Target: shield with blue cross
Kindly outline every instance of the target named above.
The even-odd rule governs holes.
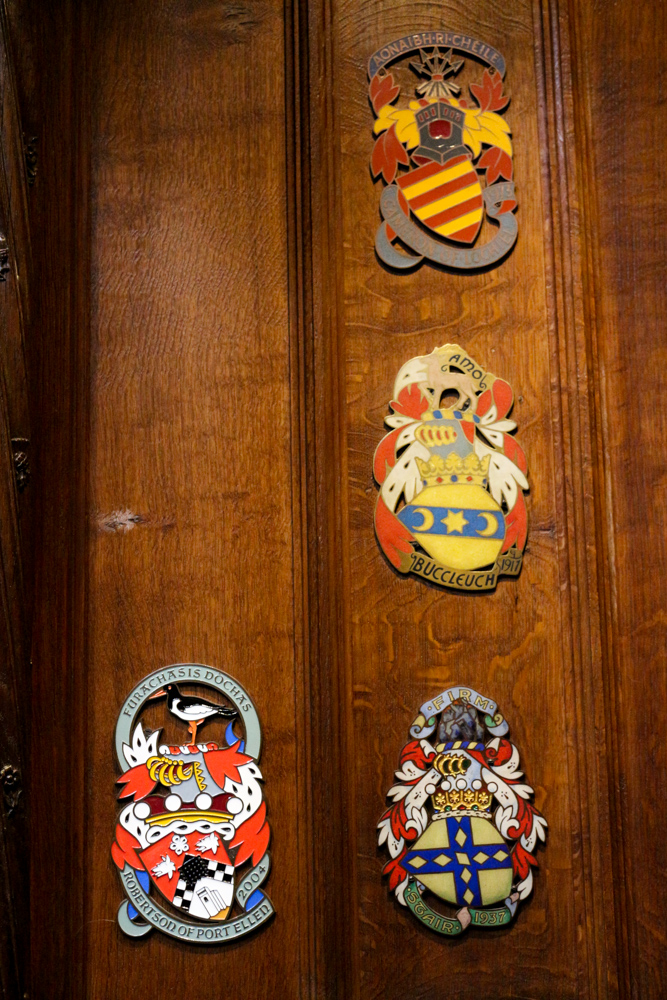
[[[511,894],[512,880],[512,860],[505,841],[489,818],[465,816],[461,817],[449,816],[434,819],[410,851],[403,857],[402,866],[428,889],[440,898],[460,906],[485,906],[505,899]]]

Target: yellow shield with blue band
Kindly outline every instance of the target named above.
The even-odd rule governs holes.
[[[472,427],[479,420],[474,414],[453,409],[442,409],[425,414],[415,432],[415,440],[428,449],[429,460],[416,459],[424,488],[408,503],[396,515],[426,552],[439,563],[452,569],[473,570],[493,565],[501,550],[505,535],[505,519],[501,508],[488,491],[489,455],[481,458],[474,452]]]
[[[471,570],[494,564],[501,550],[505,535],[505,521],[502,510],[485,488],[475,483],[453,483],[449,482],[425,487],[411,503],[403,507],[397,516],[427,553],[439,562],[454,569]]]
[[[512,860],[502,836],[490,820],[485,817],[449,817],[434,820],[402,860],[402,866],[432,892],[440,898],[460,906],[486,906],[505,899],[510,895],[512,887]]]

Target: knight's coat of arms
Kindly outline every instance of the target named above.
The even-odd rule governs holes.
[[[471,925],[490,929],[510,923],[520,901],[526,899],[533,889],[532,867],[538,866],[534,854],[537,843],[545,840],[547,823],[529,799],[534,790],[523,780],[518,750],[508,738],[508,725],[494,703],[474,690],[457,686],[446,689],[422,707],[410,730],[411,740],[403,747],[395,776],[397,783],[387,793],[392,802],[378,824],[380,846],[386,846],[391,857],[383,870],[398,901],[434,932],[456,936]],[[456,915],[448,915],[431,906],[433,897],[457,907]]]
[[[373,178],[382,177],[386,185],[379,205],[383,220],[376,234],[376,252],[387,266],[403,271],[412,269],[427,260],[458,271],[482,268],[499,262],[513,247],[518,233],[513,175],[513,153],[509,127],[501,114],[510,102],[503,92],[505,61],[501,54],[489,45],[464,34],[444,30],[419,32],[400,38],[375,52],[369,62],[369,99],[376,118],[373,130],[377,137],[370,162]],[[417,54],[408,65],[422,81],[416,86],[416,98],[396,105],[402,88],[387,67]],[[453,53],[463,53],[486,66],[479,81],[470,84],[470,101],[461,95],[461,88],[454,80],[466,63]],[[486,230],[486,238],[477,245],[480,229]],[[484,224],[484,217],[498,226]]]
[[[511,432],[517,427],[508,417],[514,398],[508,383],[485,371],[460,346],[447,344],[428,355],[411,359],[399,370],[386,423],[392,429],[379,444],[374,457],[374,475],[380,487],[375,513],[376,536],[387,559],[401,573],[414,573],[432,583],[461,590],[482,591],[495,588],[499,575],[518,575],[527,537],[527,515],[524,493],[528,488],[526,456]]]
[[[112,852],[126,896],[118,911],[119,926],[128,936],[141,937],[154,928],[173,938],[192,943],[221,943],[237,939],[265,923],[274,913],[271,902],[260,887],[269,873],[269,831],[258,763],[262,735],[256,710],[246,691],[229,675],[202,664],[176,664],[154,672],[136,686],[120,710],[115,739],[116,753],[121,770],[119,799],[125,803],[118,818]],[[166,723],[188,726],[189,739],[174,745],[160,742],[161,728],[148,732],[137,718],[143,709],[157,701],[163,707]],[[202,742],[197,730],[206,723],[222,731],[222,743],[210,739]]]

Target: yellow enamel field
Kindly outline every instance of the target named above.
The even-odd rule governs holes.
[[[467,158],[461,162],[443,170],[432,176],[424,179],[412,185],[403,188],[403,193],[409,200],[456,179],[471,171],[471,162]]]
[[[421,220],[425,220],[440,212],[469,200],[479,194],[480,190],[479,182],[477,180],[469,186],[445,196],[418,209],[413,209],[416,216]]]

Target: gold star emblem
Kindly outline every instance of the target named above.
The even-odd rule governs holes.
[[[464,528],[469,522],[465,520],[463,510],[456,513],[450,510],[449,510],[446,518],[441,519],[442,523],[446,526],[448,534],[455,532],[462,533]]]

